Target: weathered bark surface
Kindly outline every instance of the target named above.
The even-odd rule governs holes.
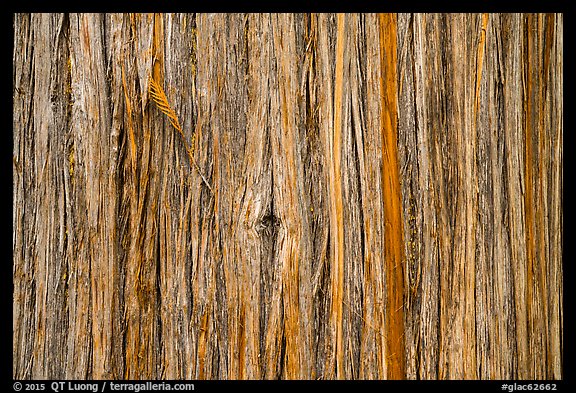
[[[277,379],[401,379],[562,379],[562,217],[563,15],[481,14],[370,15],[234,14],[15,14],[14,19],[14,96],[13,377],[19,379],[161,379]],[[166,103],[150,92],[151,79],[165,91]]]

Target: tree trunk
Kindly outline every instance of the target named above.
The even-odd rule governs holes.
[[[404,379],[559,379],[563,377],[562,301],[563,15],[479,14],[318,15],[298,14],[18,14],[14,15],[13,114],[13,227],[13,377],[17,379]]]

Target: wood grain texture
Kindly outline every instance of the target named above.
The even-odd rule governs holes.
[[[552,14],[15,14],[13,64],[13,360],[14,379],[557,379],[563,378],[563,169],[563,15]]]

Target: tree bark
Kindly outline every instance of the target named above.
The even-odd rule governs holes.
[[[559,379],[563,377],[562,169],[563,161],[563,15],[548,14],[15,14],[13,65],[13,378],[20,379]]]

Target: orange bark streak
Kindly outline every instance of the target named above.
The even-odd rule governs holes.
[[[382,100],[382,137],[383,163],[382,172],[385,228],[384,235],[384,252],[386,276],[386,341],[387,375],[389,379],[405,379],[404,349],[403,272],[402,264],[403,258],[403,232],[401,210],[401,192],[398,166],[397,137],[397,92],[396,47],[397,23],[395,14],[381,14],[379,18],[380,22],[380,53],[381,67],[380,88]]]

